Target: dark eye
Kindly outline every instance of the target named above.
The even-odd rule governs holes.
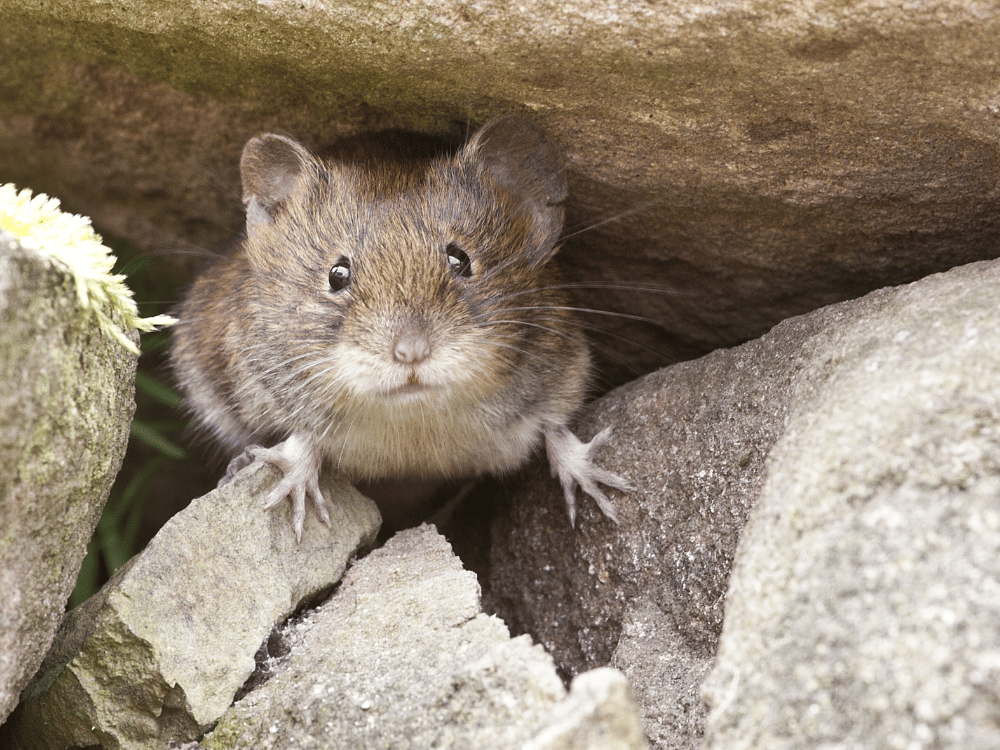
[[[446,249],[447,259],[450,271],[455,275],[464,278],[472,277],[471,261],[468,256],[459,246],[454,243],[449,243]]]
[[[351,277],[350,260],[342,256],[332,267],[329,273],[329,281],[330,287],[333,292],[339,292],[349,285]]]

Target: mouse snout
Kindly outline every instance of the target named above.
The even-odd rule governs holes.
[[[402,364],[410,365],[419,363],[425,360],[430,356],[432,348],[426,325],[410,320],[400,327],[393,346],[393,355],[395,360]]]

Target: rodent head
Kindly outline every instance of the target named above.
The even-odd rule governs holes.
[[[323,162],[292,139],[276,135],[256,136],[244,149],[241,165],[247,221],[243,250],[250,278],[245,281],[248,326],[264,378],[309,402],[323,416],[316,423],[329,425],[331,414],[348,415],[359,403],[401,414],[408,408],[418,414],[429,405],[449,409],[486,399],[505,390],[519,368],[553,367],[539,363],[538,338],[557,348],[567,339],[558,330],[564,314],[547,309],[559,295],[546,288],[546,265],[556,251],[563,220],[566,186],[560,154],[533,125],[511,117],[485,124],[457,154],[424,162]],[[273,368],[275,353],[286,366]]]

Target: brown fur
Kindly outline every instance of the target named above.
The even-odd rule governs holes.
[[[250,443],[271,444],[298,432],[317,442],[329,464],[358,481],[410,476],[448,478],[511,470],[525,461],[547,429],[565,425],[582,401],[589,374],[589,357],[584,339],[559,289],[560,275],[551,260],[562,225],[565,188],[560,155],[531,124],[506,118],[489,123],[453,156],[407,161],[320,161],[292,140],[266,135],[248,143],[241,164],[248,215],[247,236],[197,280],[183,305],[171,355],[184,396],[206,428],[235,453]],[[409,329],[428,343],[430,357],[408,367],[393,359],[393,344]],[[471,258],[473,276],[460,279],[449,270],[445,251],[453,242]],[[340,257],[351,259],[350,288],[333,294],[327,275]],[[428,385],[428,393],[412,398],[386,397],[405,382]]]

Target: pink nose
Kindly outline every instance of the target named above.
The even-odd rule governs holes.
[[[416,364],[428,358],[431,352],[431,345],[425,331],[420,328],[409,327],[400,332],[394,347],[394,356],[397,361],[404,364]]]

